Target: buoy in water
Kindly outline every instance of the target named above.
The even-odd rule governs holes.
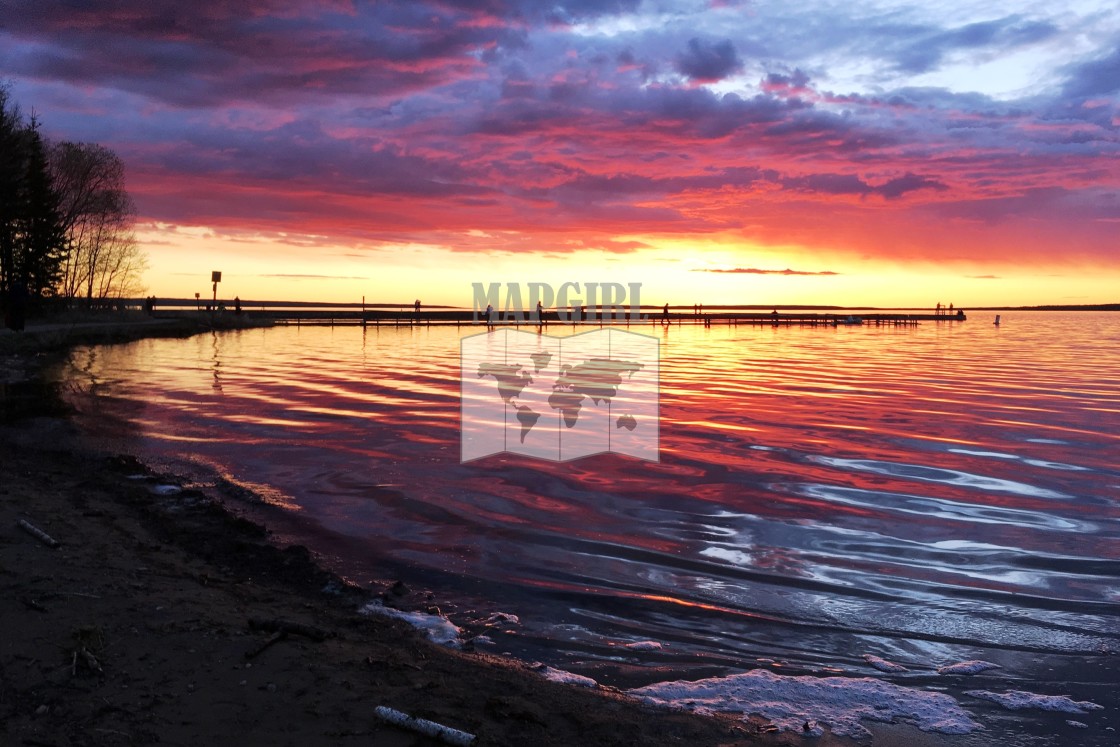
[[[994,322],[995,327],[996,326],[1000,326],[1000,323],[1001,315],[996,315]]]

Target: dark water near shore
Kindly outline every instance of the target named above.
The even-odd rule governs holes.
[[[1080,716],[1003,715],[969,701],[969,709],[1032,744],[1117,744],[1120,660],[1120,313],[1005,313],[1001,328],[985,320],[902,328],[647,327],[661,339],[661,461],[656,464],[608,454],[561,464],[506,455],[459,464],[459,337],[476,330],[431,328],[286,328],[241,331],[76,350],[65,373],[88,429],[151,461],[200,476],[214,474],[264,496],[283,531],[327,555],[346,575],[359,580],[392,576],[435,589],[458,625],[501,611],[520,616],[521,624],[488,632],[496,649],[581,672],[590,664],[664,666],[702,673],[767,665],[788,674],[841,670],[847,675],[884,677],[916,687],[1014,689],[1093,700],[1107,709]],[[985,659],[1003,667],[957,686],[929,668],[966,659]],[[883,675],[868,667],[861,655],[874,654],[911,667],[908,675]],[[660,651],[625,648],[640,641],[659,641]],[[1071,735],[1065,717],[1089,723]]]

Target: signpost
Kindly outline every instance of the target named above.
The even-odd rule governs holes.
[[[216,312],[217,308],[216,293],[217,285],[221,280],[222,275],[221,271],[212,271],[211,275],[212,275],[211,279],[213,284],[213,308]]]

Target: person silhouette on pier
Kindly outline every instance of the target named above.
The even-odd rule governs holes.
[[[414,303],[414,312],[416,324],[420,322],[421,301],[417,298]]]
[[[241,303],[239,297],[235,295],[234,304],[235,314],[239,316],[242,312]]]
[[[666,303],[663,308],[663,323],[668,325],[669,319],[669,305],[670,304]]]
[[[489,330],[493,325],[493,308],[492,304],[488,304],[485,311],[486,325]]]
[[[536,316],[536,320],[538,324],[543,324],[543,306],[542,301],[538,300],[535,311]]]

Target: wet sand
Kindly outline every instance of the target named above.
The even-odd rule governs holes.
[[[405,624],[354,614],[362,594],[320,570],[302,547],[278,549],[260,527],[234,517],[198,492],[186,491],[166,498],[152,494],[148,481],[132,479],[143,467],[127,459],[89,455],[70,450],[72,433],[58,420],[38,419],[5,430],[0,478],[0,624],[0,742],[7,744],[218,744],[235,738],[247,744],[341,744],[416,745],[434,743],[378,722],[373,710],[381,704],[479,735],[479,745],[745,744],[751,728],[737,722],[652,710],[612,692],[587,690],[550,683],[521,663],[442,648],[428,642]],[[25,519],[62,544],[51,549],[16,525]],[[277,625],[292,630],[269,645]]]

